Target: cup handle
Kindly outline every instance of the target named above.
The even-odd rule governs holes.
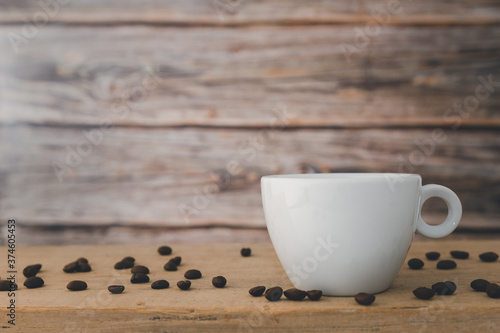
[[[417,226],[417,230],[426,237],[433,238],[440,238],[449,235],[455,230],[459,223],[462,215],[462,205],[457,195],[451,189],[440,185],[430,184],[422,187],[421,201],[419,211]],[[429,225],[421,218],[421,209],[426,200],[433,197],[437,197],[444,200],[448,209],[448,215],[445,221],[439,225]]]

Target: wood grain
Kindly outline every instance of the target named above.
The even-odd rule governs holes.
[[[17,304],[17,328],[24,332],[93,331],[110,332],[132,328],[139,332],[184,331],[273,331],[350,330],[357,331],[370,329],[394,332],[409,331],[466,330],[494,331],[500,324],[500,303],[482,293],[473,291],[468,284],[479,277],[498,282],[499,262],[485,263],[479,261],[478,254],[487,251],[500,252],[498,241],[472,242],[432,241],[413,244],[407,258],[424,257],[424,253],[431,250],[441,252],[443,258],[449,258],[449,250],[461,249],[471,253],[471,259],[458,261],[458,268],[451,271],[436,270],[434,262],[426,261],[423,270],[413,272],[404,264],[390,290],[376,296],[376,301],[369,307],[360,306],[350,297],[323,297],[319,302],[305,301],[295,302],[284,299],[272,304],[263,297],[253,298],[248,293],[248,289],[256,285],[292,287],[273,250],[270,243],[251,244],[252,257],[242,258],[238,251],[249,244],[179,244],[173,247],[173,255],[183,256],[182,264],[177,272],[166,272],[161,268],[168,258],[156,254],[157,245],[38,247],[19,248],[19,268],[28,264],[42,263],[42,270],[38,275],[45,280],[44,288],[28,290],[22,286],[23,279],[18,279]],[[150,267],[152,280],[167,279],[172,286],[165,290],[152,290],[149,285],[134,285],[129,282],[131,273],[112,269],[114,263],[127,255],[133,255],[139,263]],[[413,289],[446,280],[454,281],[458,288],[453,296],[436,296],[430,301],[417,300],[412,293]],[[66,274],[62,272],[62,265],[83,256],[88,258],[93,270],[87,273]],[[191,291],[181,291],[174,285],[190,267],[200,269],[204,277],[193,282]],[[65,287],[68,282],[77,279],[85,280],[89,287],[86,291],[70,292]],[[224,289],[216,289],[211,284],[211,277],[223,274],[229,282]],[[109,284],[125,284],[125,293],[111,296],[106,289]],[[5,321],[7,296],[2,298],[0,314]],[[2,265],[2,278],[6,269]]]
[[[70,27],[44,26],[36,37],[21,46],[19,54],[8,52],[2,54],[2,109],[0,123],[23,122],[33,124],[100,126],[101,122],[108,121],[117,126],[142,127],[202,126],[225,127],[268,127],[274,117],[273,110],[280,108],[295,116],[286,123],[286,127],[432,127],[441,126],[496,128],[500,127],[498,60],[500,56],[500,26],[479,27],[386,27],[347,62],[340,44],[354,44],[356,26],[337,25],[321,26],[292,27],[192,28],[129,26],[109,27]],[[480,93],[488,96],[476,106],[453,110],[455,104],[467,102],[468,95],[474,98],[481,76],[487,80],[490,75],[495,85],[490,87],[491,93],[481,88]],[[0,35],[15,31],[19,26],[0,26]]]
[[[434,144],[434,152],[426,157],[419,147],[427,146],[433,130],[419,129],[392,130],[378,129],[317,131],[312,129],[273,131],[259,138],[260,130],[178,128],[163,130],[118,127],[104,136],[100,145],[90,145],[81,128],[64,128],[36,127],[21,125],[2,127],[3,140],[0,144],[0,154],[5,157],[0,169],[0,215],[17,217],[24,224],[141,224],[189,226],[221,224],[225,225],[264,226],[260,194],[260,177],[267,174],[309,172],[413,172],[422,174],[425,183],[437,183],[450,187],[460,196],[465,211],[494,215],[499,213],[500,181],[499,158],[500,137],[496,130],[443,130],[446,140]],[[68,151],[78,152],[79,147],[90,153],[78,162]],[[62,173],[60,183],[52,166]],[[411,160],[421,164],[410,164]]]
[[[104,3],[96,0],[74,0],[70,1],[57,1],[62,4],[49,19],[54,23],[81,24],[123,24],[138,23],[145,24],[210,25],[287,24],[315,24],[364,23],[374,20],[372,12],[394,8],[390,23],[399,25],[406,24],[491,24],[500,22],[499,5],[494,1],[448,1],[444,2],[428,0],[420,1],[403,0],[399,1],[392,1],[377,0],[368,2],[360,0],[352,1],[345,0],[337,1],[311,0],[306,3],[299,1],[281,1],[277,0],[265,1],[241,0],[204,0],[162,1],[156,0],[138,1],[140,0],[128,1],[111,0]],[[0,0],[0,22],[9,23],[22,23],[26,16],[44,10],[37,0],[18,0],[14,1]],[[395,7],[389,7],[392,2]]]

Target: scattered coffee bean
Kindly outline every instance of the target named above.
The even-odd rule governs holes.
[[[87,285],[86,282],[78,280],[76,280],[69,282],[67,285],[67,289],[71,290],[72,291],[79,291],[87,289]]]
[[[157,251],[161,255],[170,255],[172,253],[172,249],[168,246],[160,246]]]
[[[285,297],[291,300],[297,301],[301,300],[305,298],[307,294],[306,291],[301,290],[294,288],[292,288],[285,291],[284,292]]]
[[[281,297],[283,293],[283,289],[281,287],[277,286],[275,287],[273,287],[266,290],[264,294],[265,298],[269,300],[270,301],[278,301]]]
[[[178,266],[181,264],[182,258],[178,256],[177,256],[173,258],[168,261]]]
[[[156,280],[158,281],[154,281],[151,285],[151,288],[154,289],[165,289],[169,287],[169,282],[165,280]]]
[[[67,273],[83,272],[87,272],[91,271],[91,267],[88,263],[87,259],[83,258],[79,258],[78,260],[70,263],[64,266],[63,271]]]
[[[79,266],[77,262],[75,261],[76,262],[72,262],[64,266],[63,271],[66,273],[72,273],[77,271],[78,267]]]
[[[75,261],[79,264],[86,264],[90,263],[87,261],[89,260],[83,257],[79,258]]]
[[[123,292],[125,288],[123,285],[110,285],[109,287],[108,285],[108,290],[113,294],[119,294]]]
[[[493,262],[497,260],[499,256],[497,253],[493,252],[486,252],[481,254],[480,253],[479,258],[484,262]]]
[[[0,291],[12,291],[17,290],[17,284],[13,283],[12,284],[10,280],[0,280]]]
[[[456,262],[452,260],[442,260],[438,262],[436,268],[437,266],[437,269],[447,270],[456,268]]]
[[[37,276],[33,276],[26,279],[24,283],[24,286],[30,289],[35,288],[39,288],[43,286],[44,284],[44,280],[41,278]]]
[[[451,281],[446,281],[444,282],[439,282],[432,285],[432,289],[434,290],[436,294],[441,295],[450,295],[454,293],[456,291],[457,287],[455,283]]]
[[[486,290],[485,290],[487,294],[490,298],[500,298],[500,287],[498,284],[494,283],[490,283],[486,288]]]
[[[433,260],[438,260],[440,256],[440,253],[438,252],[436,252],[432,251],[434,252],[429,252],[425,254],[427,259],[430,260],[435,261]]]
[[[42,266],[41,264],[33,264],[35,265],[30,265],[26,266],[23,270],[23,275],[28,278],[29,277],[35,276],[40,270]]]
[[[435,291],[432,289],[424,287],[420,287],[414,290],[413,289],[413,294],[418,298],[424,300],[428,300],[432,298],[435,294]]]
[[[242,248],[241,251],[240,250],[242,256],[247,257],[251,255],[251,249],[249,248]]]
[[[185,281],[179,281],[177,284],[177,285],[181,290],[185,290],[189,289],[191,285],[191,281],[187,280],[183,280]]]
[[[486,290],[487,285],[491,284],[490,283],[490,282],[484,279],[474,279],[470,284],[471,288],[477,291],[481,292],[485,292]]]
[[[454,250],[455,251],[450,251],[450,253],[453,258],[460,259],[468,259],[469,257],[469,252],[464,251]]]
[[[121,261],[117,262],[114,266],[114,269],[120,270],[125,269],[125,266],[123,262]]]
[[[135,259],[132,257],[126,257],[121,260],[114,265],[114,268],[118,270],[131,268],[133,267],[135,263]]]
[[[363,305],[369,305],[373,303],[375,299],[375,295],[374,295],[367,293],[357,293],[359,294],[355,295],[355,300],[358,304]]]
[[[322,290],[311,290],[306,292],[307,296],[310,300],[315,301],[319,300],[322,296]]]
[[[266,288],[264,287],[266,286],[258,286],[254,287],[249,290],[249,294],[255,297],[261,296],[264,292]]]
[[[408,265],[410,268],[411,269],[416,270],[420,269],[424,266],[424,262],[421,259],[415,258],[408,260]]]
[[[146,283],[150,281],[149,276],[145,274],[139,273],[132,275],[130,282],[131,280],[131,283]]]
[[[134,258],[128,257],[127,257],[123,259],[122,262],[124,269],[132,268],[135,264],[135,260],[130,260]]]
[[[91,271],[91,268],[89,264],[87,263],[82,263],[80,264],[79,264],[77,268],[77,272],[87,272]]]
[[[168,261],[170,262],[167,262],[164,266],[164,270],[169,271],[176,271],[177,269],[177,265],[175,263]]]
[[[150,273],[149,269],[145,266],[141,265],[136,265],[131,269],[131,273],[133,274],[140,273],[144,274],[148,274]]]
[[[226,285],[227,281],[225,277],[221,276],[217,276],[212,279],[212,284],[217,288],[222,288]]]
[[[195,269],[192,269],[185,272],[184,277],[187,279],[198,279],[202,277],[202,275],[200,271]]]

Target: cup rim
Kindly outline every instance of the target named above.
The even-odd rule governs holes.
[[[271,179],[301,180],[348,180],[371,179],[385,179],[393,177],[416,177],[421,178],[420,174],[398,173],[307,173],[303,174],[279,174],[262,176],[260,180]]]

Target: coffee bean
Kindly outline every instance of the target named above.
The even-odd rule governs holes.
[[[191,285],[191,281],[187,280],[183,280],[185,281],[179,281],[177,284],[177,285],[181,290],[185,290],[189,289]]]
[[[490,284],[490,282],[484,279],[474,279],[470,284],[471,288],[477,291],[482,292],[486,291],[486,287]]]
[[[79,258],[75,261],[79,264],[87,264],[89,263],[87,259],[83,257]]]
[[[450,251],[450,253],[453,258],[460,259],[468,259],[469,257],[469,252],[464,251],[454,250],[455,251]]]
[[[281,287],[277,286],[275,287],[273,287],[266,290],[264,294],[265,298],[269,300],[270,301],[278,301],[281,297],[283,293],[283,289]]]
[[[67,289],[71,290],[72,291],[79,291],[87,289],[87,285],[86,282],[78,280],[76,280],[69,282],[67,285]]]
[[[160,246],[157,251],[161,255],[170,255],[172,253],[172,249],[168,246]]]
[[[408,260],[408,265],[410,268],[411,269],[416,270],[420,269],[424,266],[424,262],[421,259],[415,258]]]
[[[319,300],[322,296],[322,290],[311,290],[306,292],[307,296],[310,300],[315,301]]]
[[[117,262],[114,266],[114,269],[120,270],[125,269],[125,266],[123,262],[121,261]]]
[[[133,274],[140,273],[144,274],[148,274],[150,273],[149,269],[145,266],[141,265],[136,265],[131,269],[131,273]]]
[[[359,293],[354,297],[356,302],[361,305],[369,305],[373,303],[375,299],[375,295],[374,295],[367,293]]]
[[[438,262],[436,268],[437,266],[437,269],[447,270],[456,268],[456,262],[452,260],[442,260]]]
[[[154,289],[165,289],[169,287],[169,282],[165,280],[156,280],[158,281],[154,281],[151,285],[151,288]]]
[[[490,298],[496,298],[494,299],[500,298],[500,287],[498,284],[494,283],[490,283],[486,288],[486,290],[485,290],[487,294]]]
[[[110,285],[109,287],[108,285],[108,290],[113,294],[119,294],[123,292],[125,288],[123,285]]]
[[[135,259],[134,259],[130,257],[127,257],[123,259],[122,262],[124,269],[132,268],[135,264]]]
[[[185,272],[184,277],[188,279],[198,279],[202,277],[202,275],[200,271],[195,269],[192,269]]]
[[[241,251],[240,250],[242,256],[247,257],[251,255],[251,249],[249,248],[242,248]]]
[[[413,294],[418,298],[424,300],[428,300],[432,298],[435,294],[435,291],[432,289],[424,287],[420,287],[414,290],[413,289]]]
[[[30,265],[26,266],[23,270],[23,275],[26,277],[31,277],[36,275],[40,270],[42,266],[41,264],[33,264],[35,265]]]
[[[173,258],[168,261],[178,266],[181,264],[182,258],[178,256],[177,256]]]
[[[37,276],[33,276],[26,279],[24,283],[24,286],[31,289],[34,288],[39,288],[43,286],[44,284],[44,280],[41,278]]]
[[[486,252],[481,254],[480,253],[479,258],[484,262],[493,262],[497,260],[499,256],[497,253],[493,252]]]
[[[177,269],[177,265],[175,263],[168,261],[170,262],[167,262],[164,266],[164,270],[169,271],[176,271]]]
[[[284,292],[285,297],[291,300],[298,301],[304,299],[306,296],[306,291],[301,290],[294,288],[292,288],[285,291]]]
[[[91,271],[91,268],[89,264],[87,263],[82,263],[80,264],[79,264],[76,271],[79,272],[87,272]]]
[[[266,288],[264,287],[266,286],[258,286],[251,288],[249,291],[250,295],[251,295],[255,297],[261,296],[264,292]]]
[[[0,280],[0,291],[12,291],[17,290],[17,284],[13,283],[12,284],[10,280]]]
[[[76,262],[72,262],[64,266],[63,271],[66,273],[71,273],[76,272],[79,266],[77,262],[75,261]]]
[[[227,281],[225,277],[221,276],[217,276],[212,279],[212,284],[217,288],[222,288],[226,285]]]
[[[439,282],[432,285],[432,289],[434,290],[436,294],[441,295],[450,295],[454,293],[456,291],[457,287],[455,283],[451,281],[446,281],[444,282]]]
[[[427,259],[430,260],[434,261],[435,260],[439,259],[440,255],[440,253],[438,252],[429,252],[425,254]]]
[[[140,273],[138,273],[133,275],[132,275],[131,279],[131,283],[146,283],[150,281],[150,279],[148,275]]]
[[[121,260],[114,265],[114,268],[118,270],[131,268],[133,267],[135,263],[135,259],[132,257],[126,257]]]

